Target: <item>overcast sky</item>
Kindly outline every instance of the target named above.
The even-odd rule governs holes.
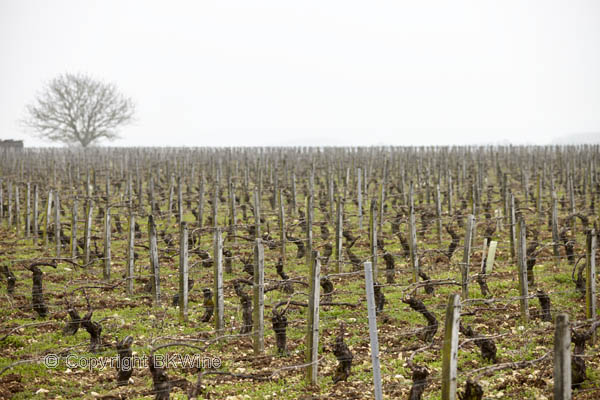
[[[0,0],[0,138],[24,138],[28,147],[48,144],[28,135],[18,124],[27,103],[32,101],[44,82],[63,72],[84,72],[116,84],[137,102],[137,123],[121,130],[123,138],[114,145],[292,145],[453,144],[503,142],[547,143],[557,137],[577,133],[593,133],[600,138],[600,5],[599,0],[405,1],[253,1],[119,1]]]

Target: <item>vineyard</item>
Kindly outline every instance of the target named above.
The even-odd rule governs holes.
[[[600,197],[600,146],[525,147],[485,146],[472,147],[270,148],[168,148],[0,149],[0,390],[0,399],[59,398],[136,399],[463,399],[600,399],[600,354],[596,267]]]

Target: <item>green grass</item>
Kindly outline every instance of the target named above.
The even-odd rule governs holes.
[[[202,381],[213,398],[267,398],[298,399],[310,396],[336,397],[337,390],[347,394],[356,391],[358,398],[371,398],[372,380],[366,305],[357,308],[329,306],[320,309],[320,356],[324,357],[320,365],[319,387],[306,386],[303,369],[284,371],[279,368],[304,363],[306,309],[292,307],[288,313],[288,357],[277,357],[270,319],[270,305],[289,296],[275,290],[268,293],[265,303],[265,354],[271,357],[266,365],[254,358],[250,338],[225,339],[206,346],[206,352],[223,359],[222,371],[253,373],[276,370],[278,378],[264,383],[208,376]],[[123,285],[114,290],[88,289],[96,321],[102,320],[104,340],[112,344],[126,335],[134,336],[133,351],[140,355],[148,354],[152,345],[172,342],[180,338],[202,339],[215,337],[213,323],[197,322],[204,312],[201,302],[201,288],[213,287],[212,268],[193,267],[190,276],[197,281],[192,291],[188,321],[180,321],[178,309],[170,307],[170,299],[177,291],[177,249],[173,248],[171,261],[161,260],[162,305],[158,308],[145,300],[149,295],[142,292],[142,284],[136,280],[134,295],[127,297]],[[57,298],[65,289],[101,281],[102,262],[98,262],[85,270],[62,264],[55,270],[45,268],[44,288],[50,309],[48,320],[57,322],[49,328],[28,327],[7,337],[1,344],[0,369],[17,360],[67,349],[80,356],[94,357],[87,349],[89,335],[81,329],[75,336],[66,337],[60,332],[66,320],[64,298]],[[135,384],[125,388],[116,388],[114,371],[68,371],[63,362],[53,371],[36,362],[12,367],[9,372],[21,376],[24,389],[13,398],[79,398],[95,392],[101,395],[125,393],[131,398],[147,399],[152,383],[148,370],[136,370],[133,377]],[[426,320],[401,301],[406,294],[401,287],[385,287],[386,303],[385,313],[391,322],[379,321],[382,373],[386,398],[406,397],[412,381],[408,360],[414,350],[425,345],[412,331],[426,325]],[[518,301],[498,303],[497,309],[475,312],[484,305],[471,304],[463,308],[463,323],[471,324],[479,335],[503,335],[496,339],[499,362],[533,360],[552,347],[552,324],[534,320],[524,326],[519,319]],[[565,260],[556,267],[551,261],[541,261],[535,268],[536,286],[551,294],[553,311],[567,311],[573,320],[584,320],[583,305],[571,279],[571,266]],[[417,294],[438,319],[439,327],[432,347],[415,355],[411,362],[429,367],[432,379],[423,399],[439,399],[441,363],[441,342],[443,337],[445,308],[450,294],[461,292],[459,286],[437,286],[432,297],[420,290]],[[551,387],[524,387],[515,380],[537,374],[548,379],[552,372],[547,363],[541,372],[538,365],[517,371],[503,370],[484,377],[486,396],[495,397],[501,392],[508,398],[534,398],[540,394],[549,395]],[[501,235],[493,273],[487,281],[494,296],[506,298],[519,296],[516,265],[510,260],[505,230]],[[10,265],[18,280],[16,303],[24,307],[23,311],[7,307],[0,308],[2,326],[11,327],[36,321],[34,314],[25,307],[31,300],[30,273],[17,264]],[[333,385],[331,377],[337,364],[331,349],[340,322],[345,322],[347,335],[345,341],[355,355],[350,383]],[[356,303],[365,297],[363,274],[332,278],[335,290],[333,301]],[[225,326],[229,333],[237,333],[240,319],[239,302],[229,283],[234,277],[245,276],[237,258],[234,262],[235,274],[225,274],[226,290]],[[459,246],[450,263],[435,263],[436,252],[422,258],[422,266],[433,279],[460,279],[458,264],[463,250]],[[465,382],[469,370],[489,365],[480,355],[473,343],[460,348],[458,361],[459,383]],[[111,275],[114,283],[123,277],[126,253],[127,220],[122,218],[124,235],[113,234],[113,259]],[[288,242],[286,272],[293,277],[307,278],[308,270],[304,261],[295,259],[296,247]],[[434,223],[425,235],[419,233],[419,249],[429,250],[447,247],[449,242],[445,231],[442,244],[438,244]],[[21,259],[52,255],[53,250],[37,249],[22,241],[10,250]],[[273,268],[280,251],[265,249],[267,279],[279,279]],[[363,260],[370,255],[365,226],[354,251]],[[386,250],[397,254],[402,251],[397,239],[392,237],[386,224]],[[136,267],[145,277],[149,274],[146,250],[136,248],[140,255]],[[168,370],[169,376],[195,382],[196,374],[190,371]],[[177,243],[178,229],[173,219],[171,225],[159,220],[158,229],[172,234]],[[236,255],[250,255],[253,245],[238,239]],[[80,290],[72,300],[81,314],[85,314],[85,301]],[[408,285],[412,278],[410,272],[396,273],[396,284]],[[200,246],[212,254],[212,236],[205,233]],[[220,204],[219,225],[225,226],[228,217],[226,205]],[[596,369],[588,368],[589,385],[597,384],[600,378]],[[196,351],[183,347],[172,347],[159,351],[192,354]],[[278,239],[276,219],[272,215],[268,217],[272,237]],[[409,270],[409,261],[396,256],[396,269]],[[481,297],[478,285],[473,282],[469,287],[471,297]],[[146,243],[146,221],[138,219],[144,238],[138,242]],[[346,221],[354,233],[358,232],[355,216]],[[324,245],[315,226],[315,246]],[[356,211],[354,204],[346,204],[346,212],[351,215]],[[101,356],[116,356],[115,349],[106,349]],[[331,274],[334,269],[334,256],[325,270]],[[471,274],[479,272],[479,264],[472,262]],[[474,243],[473,255],[481,251],[481,243]],[[171,398],[185,398],[181,391],[175,391]],[[531,299],[530,310],[539,307],[537,300]],[[325,217],[317,210],[314,220],[321,221]],[[34,395],[39,388],[48,389],[49,393]],[[306,293],[308,288],[295,285],[296,291]],[[293,300],[306,301],[306,295],[297,295]],[[189,212],[184,219],[191,223],[194,218]],[[190,255],[190,265],[198,261],[196,256]],[[585,243],[580,232],[576,242]],[[344,263],[344,273],[353,267]],[[331,243],[336,235],[330,228]],[[303,237],[297,229],[293,236]],[[386,279],[381,271],[380,283]],[[287,215],[289,224],[295,220]],[[159,248],[165,247],[159,238]]]

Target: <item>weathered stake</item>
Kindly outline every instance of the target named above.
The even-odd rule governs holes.
[[[255,230],[255,238],[261,238],[261,229],[260,214],[260,206],[259,193],[257,189],[255,187],[254,194],[254,208]]]
[[[8,218],[7,219],[7,228],[12,228],[13,220],[13,208],[12,204],[13,200],[13,194],[12,183],[9,181],[7,185],[8,200],[7,209]],[[50,197],[49,200],[51,202]],[[48,218],[47,221],[49,221]]]
[[[449,296],[449,301],[446,311],[444,339],[442,353],[442,400],[456,400],[457,378],[458,339],[460,311],[460,297],[457,293]]]
[[[376,200],[372,198],[371,203],[369,218],[369,222],[370,244],[370,248],[372,265],[373,279],[375,281],[377,281],[378,270],[377,261],[377,241],[376,204]]]
[[[105,235],[104,240],[104,262],[103,279],[108,281],[110,279],[111,265],[111,226],[110,207],[107,207],[105,213],[105,227],[104,231]]]
[[[261,239],[257,238],[255,241],[254,255],[253,294],[253,348],[256,355],[264,352],[264,247]]]
[[[569,318],[567,314],[558,314],[556,317],[554,343],[554,400],[570,400],[572,397],[572,383],[571,366],[571,336],[569,322]]]
[[[197,223],[198,222],[200,226],[203,226],[204,221],[203,220],[203,210],[204,200],[205,182],[204,173],[202,173],[200,179],[200,184],[198,198]]]
[[[310,269],[312,265],[313,245],[313,233],[312,231],[314,218],[313,209],[313,192],[314,192],[312,175],[309,190],[309,194],[306,199],[306,254],[306,264],[308,269]]]
[[[413,282],[418,282],[419,276],[419,263],[417,249],[416,230],[416,226],[414,208],[414,191],[412,182],[411,181],[409,192],[409,238],[410,258],[413,271]]]
[[[54,218],[55,224],[54,228],[55,240],[55,248],[56,246],[55,252],[56,258],[61,258],[61,234],[60,207],[60,203],[59,192],[56,190],[54,202],[55,212]]]
[[[92,222],[93,204],[93,200],[90,198],[88,198],[87,203],[88,203],[87,208],[87,213],[85,226],[84,239],[84,263],[85,265],[89,264],[90,260],[91,252],[91,234]]]
[[[362,190],[362,172],[361,168],[357,168],[357,195],[358,209],[357,207],[358,218],[359,230],[362,230],[363,224],[363,218],[362,205],[363,201]]]
[[[51,217],[52,205],[52,197],[53,193],[51,189],[48,193],[47,206],[46,218],[44,242],[46,248],[47,247],[49,246],[49,233]],[[9,220],[11,217],[11,203],[10,205],[11,198],[11,194],[9,190]]]
[[[375,298],[374,296],[373,275],[372,266],[370,262],[365,262],[364,264],[368,317],[372,364],[373,370],[374,396],[376,400],[382,399],[382,389],[379,354],[378,332],[377,327]]]
[[[438,243],[441,244],[442,242],[442,213],[441,200],[440,187],[438,183],[436,186],[436,194],[435,198],[436,204],[436,213],[437,223]]]
[[[285,216],[285,212],[284,208],[283,201],[282,189],[279,189],[278,195],[279,199],[279,220],[280,236],[281,244],[280,253],[282,266],[285,267],[286,263],[286,235]]]
[[[597,317],[596,304],[597,304],[596,281],[596,267],[595,263],[597,240],[595,229],[593,229],[587,234],[586,269],[586,318],[592,320]],[[594,329],[593,335],[591,340],[593,345],[596,339],[596,333]]]
[[[312,255],[313,264],[310,272],[309,283],[310,287],[309,291],[308,316],[306,343],[306,363],[309,364],[307,368],[307,382],[312,385],[316,385],[318,381],[317,377],[318,373],[318,354],[319,332],[319,310],[320,288],[320,266],[319,251],[314,251]]]
[[[154,299],[155,306],[160,303],[160,277],[159,262],[157,242],[157,233],[153,215],[151,213],[148,217],[148,232],[149,240],[150,260],[150,264],[152,275],[152,292]]]
[[[523,218],[520,218],[519,223],[518,259],[520,298],[520,307],[522,322],[525,324],[529,322],[528,292],[527,268],[526,239],[526,226]]]
[[[187,321],[188,315],[188,255],[189,257],[188,248],[188,227],[186,222],[182,221],[180,224],[180,244],[179,267],[179,294],[178,298],[179,302],[179,310],[180,318]]]
[[[73,260],[76,260],[78,251],[77,248],[77,228],[78,220],[77,222],[78,216],[78,199],[76,196],[73,201],[73,205],[71,225],[71,256]]]
[[[14,219],[14,223],[16,230],[17,235],[19,235],[20,231],[20,222],[21,218],[20,211],[20,203],[19,188],[18,184],[15,184],[14,188],[15,198],[15,208]]]
[[[336,233],[336,243],[335,247],[336,267],[336,273],[342,272],[342,249],[343,227],[343,205],[342,200],[340,195],[338,195],[337,202],[337,210]]]
[[[467,300],[469,296],[468,286],[470,265],[470,257],[472,241],[472,237],[474,222],[475,215],[469,214],[467,218],[465,229],[465,234],[464,249],[463,260],[461,266],[461,279],[462,297]]]
[[[515,205],[514,195],[511,192],[509,203],[509,235],[510,243],[511,257],[514,261],[517,256],[517,249],[516,228]]]
[[[135,241],[135,217],[132,209],[130,209],[129,218],[128,242],[127,263],[126,273],[127,283],[127,294],[129,295],[133,294],[133,283],[134,269],[135,255],[134,251]]]
[[[31,190],[31,186],[30,182],[27,182],[26,188],[26,203],[25,224],[25,229],[26,237],[28,238],[30,237],[31,221]]]
[[[551,222],[552,226],[553,254],[555,258],[555,265],[558,265],[560,262],[559,241],[558,224],[558,202],[556,192],[552,191],[552,218]]]
[[[224,304],[223,281],[223,242],[221,228],[217,227],[215,230],[214,239],[214,284],[214,291],[215,323],[215,327],[218,333],[224,329]]]
[[[33,194],[33,244],[36,245],[38,244],[39,231],[38,222],[38,204],[39,200],[38,185],[34,183]],[[0,204],[2,204],[1,200],[0,199]]]

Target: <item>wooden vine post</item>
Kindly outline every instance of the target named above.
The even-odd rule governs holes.
[[[44,243],[45,247],[49,247],[49,233],[51,217],[53,193],[51,189],[48,193],[47,203],[46,214],[44,237]],[[11,217],[11,193],[9,189],[9,205],[8,209],[9,215],[9,220]]]
[[[218,223],[218,216],[219,196],[219,192],[218,181],[216,181],[213,196],[212,212],[212,216],[213,228],[217,229]]]
[[[520,300],[520,309],[522,322],[525,324],[529,322],[528,282],[527,277],[527,266],[526,235],[526,226],[522,216],[519,220],[519,227],[518,252],[518,272],[519,278]]]
[[[255,188],[254,193],[254,208],[255,230],[255,238],[261,238],[261,232],[260,211],[260,206],[259,193],[258,189]]]
[[[542,203],[541,198],[543,193],[542,186],[542,182],[541,175],[537,175],[537,185],[536,202],[537,220],[538,230],[539,228],[543,222],[542,207]]]
[[[60,202],[59,193],[60,192],[56,191],[54,201],[54,210],[55,208],[54,222],[55,248],[55,252],[56,258],[61,258],[61,231],[60,208]]]
[[[91,253],[91,232],[92,226],[93,204],[93,200],[90,198],[88,198],[87,203],[87,212],[85,225],[84,240],[84,264],[86,265],[90,263]]]
[[[453,215],[453,192],[452,175],[449,171],[448,176],[447,183],[448,201],[447,203],[448,207],[448,213],[449,215]]]
[[[571,400],[572,396],[571,356],[571,335],[569,323],[569,318],[567,314],[560,314],[556,315],[554,342],[554,369],[553,373],[554,381],[554,400]]]
[[[450,295],[446,311],[444,337],[442,353],[442,400],[456,400],[457,378],[458,341],[460,310],[460,296],[457,294]]]
[[[475,215],[469,214],[467,218],[465,229],[465,234],[464,249],[463,260],[461,266],[461,279],[462,297],[467,300],[469,296],[468,285],[469,279],[470,261],[470,257],[472,241],[472,236],[474,224]]]
[[[369,328],[372,366],[373,370],[374,396],[376,400],[382,400],[382,389],[380,365],[379,350],[378,336],[374,290],[374,284],[372,267],[371,262],[365,262],[364,264],[367,305]]]
[[[597,240],[595,229],[593,229],[587,233],[586,266],[586,318],[589,320],[594,320],[597,316],[596,306],[597,302],[596,283],[596,267],[595,263]],[[596,339],[596,334],[594,330],[591,342],[593,346]]]
[[[188,284],[189,264],[188,263],[189,254],[188,243],[188,236],[189,234],[187,222],[182,221],[180,224],[180,243],[179,266],[179,294],[178,298],[179,304],[179,314],[181,319],[187,320],[188,316],[188,293],[189,289]]]
[[[133,212],[132,208],[130,208],[129,213],[128,241],[127,262],[126,272],[127,286],[127,294],[132,296],[133,292],[133,280],[134,272],[135,252],[134,248],[135,244],[135,216]]]
[[[357,197],[358,207],[357,205],[358,220],[359,230],[362,230],[363,224],[363,216],[362,207],[363,200],[362,191],[362,173],[361,168],[357,168]],[[338,201],[338,207],[339,207],[339,199]],[[338,212],[339,212],[339,208],[338,208]]]
[[[76,196],[73,200],[72,214],[71,225],[71,256],[74,261],[77,259],[78,250],[77,249],[77,241],[78,207],[78,199]]]
[[[509,208],[509,235],[510,243],[511,257],[514,262],[517,256],[517,250],[516,227],[515,204],[514,194],[510,193]]]
[[[7,207],[7,227],[8,229],[12,228],[13,220],[13,213],[12,209],[13,195],[12,182],[9,181],[7,185],[8,202]],[[49,201],[51,205],[51,199],[49,196]],[[49,220],[47,217],[47,222],[49,225]],[[46,243],[47,247],[48,243]],[[49,212],[48,215],[46,216],[49,216]]]
[[[332,221],[334,217],[333,211],[334,209],[334,183],[333,174],[329,172],[327,175],[328,182],[327,186],[328,192],[328,217],[329,221]]]
[[[313,264],[310,270],[309,285],[308,320],[307,326],[306,345],[307,381],[311,385],[316,385],[318,381],[317,377],[318,373],[318,354],[319,332],[319,310],[320,288],[320,266],[319,252],[314,251],[312,255]]]
[[[376,221],[377,217],[376,212],[376,200],[372,198],[371,202],[369,218],[370,248],[371,257],[372,265],[373,281],[377,281],[378,268],[377,265],[377,225]]]
[[[181,223],[184,219],[184,209],[183,202],[182,187],[181,180],[182,182],[181,176],[177,176],[177,200],[178,208],[177,221]]]
[[[411,265],[413,270],[413,282],[418,282],[419,276],[419,263],[417,250],[416,229],[416,225],[414,207],[414,193],[413,184],[411,181],[409,192],[409,244]]]
[[[335,254],[336,262],[336,273],[342,272],[342,249],[343,227],[343,204],[342,200],[341,195],[338,195],[337,202],[337,209],[336,232]]]
[[[569,173],[567,183],[568,181],[568,189],[570,209],[571,215],[570,219],[571,227],[573,233],[576,233],[576,219],[575,214],[576,214],[574,186],[573,181],[573,176]]]
[[[31,186],[30,182],[27,182],[26,187],[26,203],[25,224],[25,234],[26,238],[29,238],[31,233]]]
[[[384,214],[385,206],[385,199],[386,201],[385,194],[386,196],[385,189],[385,171],[384,174],[382,181],[380,193],[379,214],[378,224],[378,228],[377,233],[378,231],[379,235],[383,235]],[[385,170],[385,163],[384,165],[384,172]]]
[[[436,194],[435,198],[436,204],[436,213],[437,223],[438,243],[441,244],[442,242],[442,210],[441,201],[440,186],[438,183],[436,186]]]
[[[310,269],[312,265],[313,245],[313,233],[314,209],[313,205],[314,197],[314,178],[312,174],[310,177],[309,189],[309,193],[306,199],[306,254],[306,261],[307,269],[311,270]]]
[[[214,235],[214,263],[213,261],[214,269],[214,291],[215,323],[216,332],[221,332],[224,328],[224,305],[223,282],[223,241],[221,227],[216,227]]]
[[[292,215],[296,215],[297,211],[297,198],[296,179],[296,175],[294,170],[292,173],[292,208],[291,206]]]
[[[172,174],[168,174],[169,178],[169,193],[167,209],[168,213],[168,221],[170,225],[171,221],[173,209],[173,205],[174,187],[174,182],[173,184],[174,177]]]
[[[150,264],[152,275],[151,274],[152,284],[152,292],[154,300],[155,305],[160,305],[160,278],[159,261],[157,241],[157,233],[153,215],[151,213],[148,217],[148,234],[149,238],[150,260]]]
[[[152,214],[157,211],[156,202],[154,191],[154,177],[150,175],[149,190],[149,195],[150,213]]]
[[[235,188],[233,182],[230,177],[229,186],[230,200],[229,198],[230,206],[230,219],[229,234],[233,236],[233,242],[237,242],[236,235],[237,218],[236,209],[236,205]]]
[[[203,224],[203,217],[205,184],[204,172],[203,171],[200,177],[199,187],[198,200],[197,217],[197,221],[202,228]]]
[[[104,234],[105,232],[104,241],[104,260],[103,279],[107,281],[110,280],[111,264],[111,222],[110,207],[106,207],[105,218]]]
[[[552,233],[553,249],[553,253],[555,260],[555,264],[557,267],[560,262],[559,241],[558,220],[558,201],[557,196],[555,190],[552,193],[552,212],[551,217]]]
[[[18,184],[15,184],[14,188],[15,198],[15,206],[14,219],[14,223],[16,230],[17,236],[19,235],[20,231],[20,221],[21,217],[20,212],[20,203],[19,188]]]
[[[260,354],[264,352],[264,247],[261,239],[257,238],[255,241],[254,256],[253,293],[253,348],[255,354]]]
[[[279,202],[278,200],[279,206],[279,216],[280,238],[281,243],[280,254],[282,267],[285,267],[286,263],[286,226],[284,205],[283,202],[282,189],[279,189],[278,194]]]
[[[39,228],[38,225],[38,208],[39,196],[38,185],[34,183],[33,192],[33,229],[33,244],[38,245]],[[1,198],[0,200],[0,204],[2,204]]]

